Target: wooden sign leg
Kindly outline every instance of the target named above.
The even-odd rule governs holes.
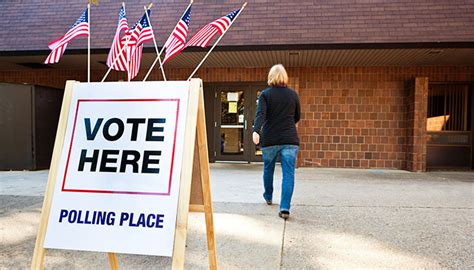
[[[196,139],[196,129],[198,105],[199,96],[199,92],[202,91],[202,85],[201,80],[191,80],[189,95],[188,112],[187,110],[185,132],[183,158],[181,177],[180,189],[178,201],[178,206],[173,253],[172,264],[172,269],[184,269],[185,249],[187,234],[187,228],[190,200],[191,187],[193,168],[193,159],[195,154],[194,147]]]
[[[43,269],[44,258],[46,253],[46,249],[44,248],[37,248],[35,247],[32,263],[31,268],[32,270]]]
[[[197,142],[199,159],[200,169],[200,177],[202,186],[202,190],[207,236],[208,249],[209,267],[211,269],[217,269],[217,259],[214,232],[213,214],[210,181],[210,174],[208,154],[207,138],[204,105],[203,91],[200,91],[197,125]]]
[[[189,211],[192,212],[202,212],[205,214],[206,230],[206,235],[208,248],[209,268],[212,269],[217,269],[217,261],[215,240],[214,235],[213,216],[211,192],[210,181],[210,175],[208,154],[204,104],[203,94],[201,90],[199,98],[199,102],[197,114],[196,139],[194,150],[194,156],[191,189]]]
[[[119,269],[119,265],[118,260],[116,253],[107,253],[109,262],[110,269],[114,270],[118,270]]]
[[[71,100],[72,90],[75,81],[67,81],[64,94],[56,136],[52,157],[46,190],[45,192],[39,227],[32,260],[31,269],[43,269],[43,264],[46,251],[44,247],[44,243],[51,207],[58,168],[60,157],[65,137],[68,114],[69,114],[69,105]]]

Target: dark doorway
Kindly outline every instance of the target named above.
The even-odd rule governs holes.
[[[473,168],[474,153],[473,136],[473,88],[471,84],[461,83],[435,83],[430,85],[428,99],[427,131],[428,135],[427,152],[427,169],[469,169]]]
[[[209,93],[213,93],[213,121],[207,125],[208,129],[208,136],[213,136],[213,142],[211,142],[209,147],[210,153],[210,160],[217,161],[235,161],[244,162],[261,161],[261,155],[260,146],[255,146],[252,141],[252,129],[256,111],[258,95],[266,86],[264,83],[227,83],[225,84],[209,84],[205,86],[205,92]],[[206,101],[206,106],[210,103]]]
[[[33,170],[49,168],[52,154],[63,95],[63,91],[56,89],[46,87],[22,84],[14,84],[0,83],[0,170]]]

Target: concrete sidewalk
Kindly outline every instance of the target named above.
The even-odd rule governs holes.
[[[274,205],[268,207],[261,198],[261,164],[211,164],[215,228],[219,269],[358,269],[377,268],[400,269],[474,269],[474,226],[474,172],[447,172],[411,173],[403,171],[299,168],[296,173],[296,183],[290,219],[285,222],[277,216],[281,171],[276,172]],[[0,269],[24,269],[29,267],[33,251],[48,171],[33,172],[0,172]],[[45,269],[105,269],[108,263],[106,255],[102,253],[55,250],[48,250],[45,262]],[[191,213],[189,221],[188,241],[186,255],[186,269],[207,269],[208,263],[207,259],[204,218],[201,213]],[[119,255],[121,269],[170,269],[170,259],[149,256]]]

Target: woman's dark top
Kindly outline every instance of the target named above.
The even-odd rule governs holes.
[[[257,111],[253,131],[258,133],[260,136],[260,142],[263,147],[288,144],[295,145],[299,145],[299,140],[295,124],[300,120],[300,104],[298,96],[296,92],[290,88],[274,86],[266,89],[262,91],[259,97]]]

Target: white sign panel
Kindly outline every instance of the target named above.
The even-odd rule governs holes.
[[[83,83],[74,85],[64,143],[58,168],[53,199],[45,241],[44,248],[54,248],[166,256],[172,256],[179,190],[186,116],[190,82],[118,82],[116,83]]]

